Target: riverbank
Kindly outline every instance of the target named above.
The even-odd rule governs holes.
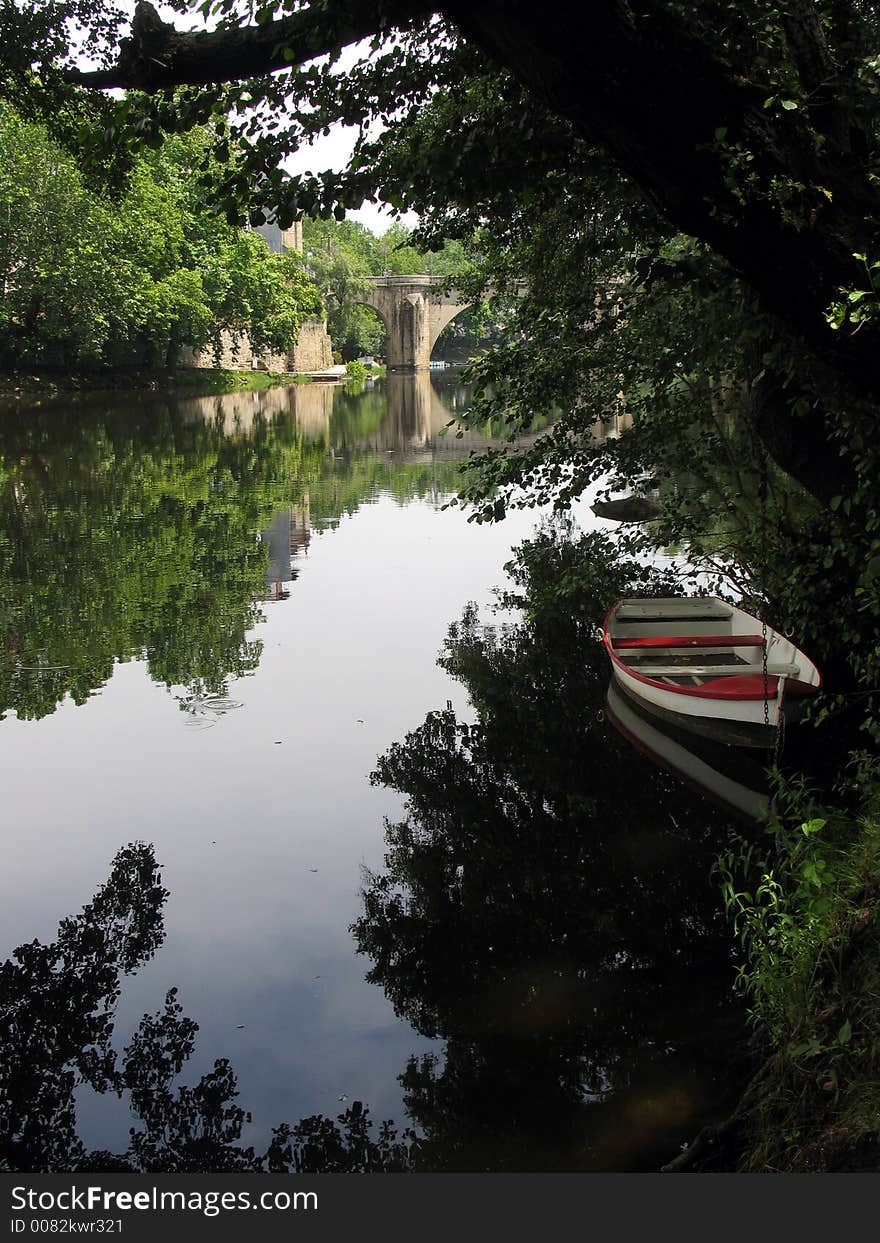
[[[0,372],[0,398],[40,395],[52,396],[68,394],[110,392],[135,389],[149,391],[172,390],[201,395],[239,391],[259,391],[276,386],[310,382],[310,376],[300,374],[246,370],[195,368],[114,368],[80,372],[57,369],[36,369],[18,372]]]
[[[807,819],[796,817],[772,825],[765,852],[743,843],[729,847],[717,866],[738,949],[740,987],[748,1000],[753,1030],[751,1049],[754,1072],[731,1116],[719,1125],[707,1128],[664,1169],[669,1172],[872,1172],[880,1168],[880,784],[870,771],[856,767],[854,778],[861,792],[860,809],[855,815],[809,805]]]
[[[741,1103],[744,1141],[742,1169],[833,1172],[876,1170],[880,1164],[880,788],[875,775],[865,768],[855,776],[863,796],[859,813],[851,817],[815,808],[808,819],[778,836],[775,869],[768,870],[754,895],[727,895],[742,917],[738,925],[746,956],[748,984],[767,1057]]]

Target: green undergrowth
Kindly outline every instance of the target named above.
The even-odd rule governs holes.
[[[175,386],[189,388],[203,392],[226,392],[240,390],[263,390],[285,384],[310,382],[310,377],[291,373],[248,370],[227,370],[219,369],[206,371],[207,384],[203,383],[198,375],[192,373],[197,369],[192,369],[188,372],[176,372]]]
[[[34,394],[53,395],[131,390],[182,390],[196,395],[222,393],[243,390],[263,390],[283,384],[308,382],[309,377],[289,373],[213,368],[150,369],[123,368],[110,368],[91,371],[39,370],[0,373],[0,396],[9,397]]]
[[[362,383],[366,380],[368,373],[367,367],[362,363],[356,360],[351,360],[346,363],[346,375],[348,380]]]
[[[737,1110],[743,1140],[738,1167],[749,1171],[874,1170],[880,1168],[880,781],[866,756],[853,761],[853,786],[862,794],[858,812],[845,814],[813,804],[803,789],[782,791],[778,802],[782,809],[763,841],[732,845],[719,861],[719,873],[741,953],[740,984],[748,998],[760,1067]]]

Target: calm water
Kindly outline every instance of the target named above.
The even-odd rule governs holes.
[[[193,400],[139,396],[9,406],[0,418],[0,596],[5,644],[0,670],[4,861],[0,886],[0,960],[25,941],[53,941],[60,919],[77,914],[107,879],[116,851],[133,840],[152,844],[169,894],[155,953],[123,979],[113,1044],[119,1051],[172,987],[199,1029],[182,1081],[192,1083],[221,1057],[231,1061],[243,1106],[253,1113],[240,1142],[265,1148],[274,1126],[318,1114],[333,1118],[355,1101],[428,1137],[427,1168],[656,1168],[725,1103],[724,1069],[737,1021],[729,1006],[726,940],[707,875],[720,816],[645,763],[600,722],[599,669],[559,641],[542,654],[511,643],[475,674],[481,624],[460,626],[446,669],[436,663],[449,629],[470,600],[486,609],[511,549],[534,531],[533,511],[481,528],[444,504],[454,489],[458,461],[482,440],[440,435],[468,396],[455,377],[396,377],[359,395],[320,385]],[[125,1100],[79,1088],[77,1128],[85,1146],[124,1151],[132,1119]],[[582,507],[583,526],[613,530]],[[382,781],[369,782],[383,755]]]

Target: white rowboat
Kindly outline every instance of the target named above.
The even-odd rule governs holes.
[[[621,599],[609,611],[603,627],[603,640],[611,660],[614,677],[624,691],[655,716],[702,736],[737,745],[773,748],[780,720],[792,721],[802,714],[805,699],[819,690],[822,678],[815,664],[790,640],[745,611],[714,597],[658,597]]]

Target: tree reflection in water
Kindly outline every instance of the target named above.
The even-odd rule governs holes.
[[[261,617],[266,555],[255,535],[279,506],[298,496],[301,479],[314,464],[295,427],[281,417],[254,418],[245,433],[228,435],[221,421],[223,398],[216,398],[217,418],[211,421],[212,404],[203,401],[193,416],[192,403],[145,397],[127,406],[117,398],[80,407],[63,404],[3,411],[0,431],[0,717],[11,708],[22,719],[39,719],[53,712],[66,695],[81,704],[111,676],[114,662],[143,658],[156,682],[187,688],[181,706],[188,707],[187,693],[225,697],[228,679],[252,673],[260,661],[261,643],[249,634]]]
[[[63,401],[2,406],[0,422],[0,721],[10,709],[21,719],[40,719],[52,713],[66,696],[81,704],[111,677],[115,662],[142,658],[155,681],[176,688],[179,705],[202,728],[237,705],[228,695],[229,681],[256,671],[263,648],[253,633],[266,592],[267,543],[258,538],[276,516],[309,497],[311,523],[319,530],[333,526],[384,487],[400,502],[454,490],[456,463],[435,464],[428,456],[407,464],[365,445],[374,420],[385,421],[382,443],[397,444],[404,388],[394,409],[383,391],[354,400],[327,390],[320,429],[348,447],[328,454],[326,441],[310,441],[300,423],[315,404],[295,385],[261,394],[236,393],[201,399],[154,395],[93,397],[83,405]],[[330,421],[334,395],[339,398],[341,427]]]
[[[116,854],[109,878],[78,916],[61,921],[56,941],[46,946],[36,941],[20,946],[0,971],[0,1170],[178,1172],[220,1171],[329,1172],[402,1169],[409,1160],[409,1141],[385,1124],[374,1140],[368,1111],[357,1101],[335,1121],[318,1115],[276,1129],[267,1151],[260,1153],[239,1143],[248,1114],[237,1102],[236,1076],[228,1060],[222,1058],[191,1087],[176,1082],[194,1049],[198,1025],[183,1014],[174,988],[168,992],[162,1012],[144,1016],[120,1059],[113,1047],[114,1013],[123,975],[130,975],[151,958],[164,940],[163,907],[167,897],[151,845],[133,842]],[[127,1098],[138,1125],[131,1129],[128,1150],[119,1153],[89,1150],[76,1133],[75,1091],[81,1086]]]
[[[674,590],[667,576],[620,559],[613,544],[598,534],[575,539],[547,532],[521,548],[512,569],[517,592],[503,601],[523,609],[523,621],[500,628],[485,628],[473,607],[451,631],[440,663],[466,686],[478,716],[474,725],[461,722],[450,708],[435,713],[380,759],[373,781],[406,794],[407,818],[388,827],[385,871],[366,879],[363,915],[352,928],[360,950],[374,961],[367,978],[382,986],[397,1012],[423,1034],[446,1040],[445,1060],[413,1058],[403,1076],[407,1110],[425,1136],[420,1158],[433,1169],[655,1169],[726,1103],[723,1079],[742,1021],[731,995],[729,936],[709,873],[725,830],[717,812],[633,752],[601,719],[608,670],[594,622],[619,595]]]

